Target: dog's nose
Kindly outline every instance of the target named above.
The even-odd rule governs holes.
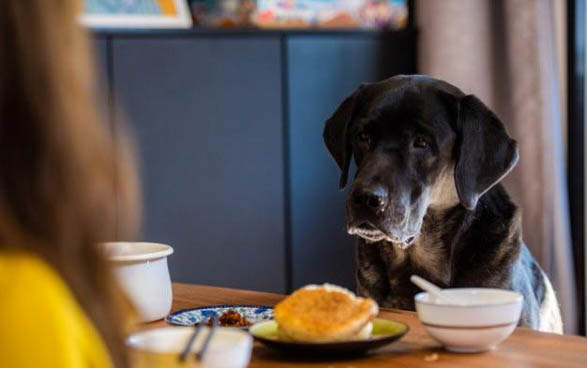
[[[382,186],[377,185],[377,186],[368,187],[353,191],[353,203],[364,206],[369,209],[376,212],[382,211],[386,206],[388,197],[388,193],[386,189]]]

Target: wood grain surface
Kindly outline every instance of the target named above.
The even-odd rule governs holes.
[[[415,313],[382,308],[379,317],[399,321],[408,324],[411,330],[402,340],[363,356],[351,359],[313,359],[283,354],[269,349],[258,343],[254,347],[253,356],[250,367],[322,367],[326,368],[391,367],[429,367],[433,368],[452,367],[472,367],[495,368],[518,367],[554,367],[559,368],[568,367],[587,368],[587,338],[570,335],[559,335],[542,333],[526,329],[518,328],[510,338],[498,346],[494,351],[478,354],[459,354],[447,352],[428,336]],[[207,305],[226,304],[241,304],[274,305],[286,296],[282,295],[232,289],[175,283],[173,288],[174,294],[173,311]],[[144,329],[165,326],[166,322],[160,321],[144,325]]]

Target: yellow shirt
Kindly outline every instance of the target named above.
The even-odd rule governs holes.
[[[79,367],[112,367],[106,347],[89,319],[81,308],[63,280],[49,265],[38,257],[21,253],[0,252],[0,367],[58,367],[62,368]]]

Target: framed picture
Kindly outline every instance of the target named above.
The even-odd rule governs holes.
[[[91,28],[190,28],[192,24],[191,14],[186,0],[83,0],[83,11],[79,18],[82,24]]]

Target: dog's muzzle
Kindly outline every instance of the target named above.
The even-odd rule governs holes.
[[[372,243],[383,241],[389,242],[397,246],[401,249],[406,249],[413,244],[417,236],[418,235],[413,235],[401,237],[398,237],[392,234],[387,234],[380,230],[372,226],[367,224],[368,225],[354,226],[348,226],[347,232],[351,235],[356,235],[366,240],[367,242]]]

